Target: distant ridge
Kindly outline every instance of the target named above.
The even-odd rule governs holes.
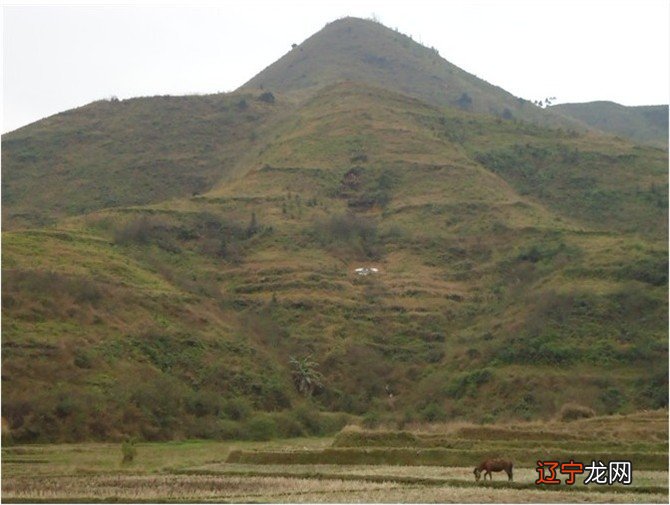
[[[284,92],[313,90],[339,81],[352,81],[385,88],[411,96],[439,106],[453,106],[470,111],[491,114],[509,119],[515,118],[547,126],[587,129],[585,125],[573,119],[540,108],[455,66],[440,56],[438,51],[415,42],[412,38],[388,28],[377,22],[351,17],[346,17],[330,23],[240,87],[241,90],[264,89]]]
[[[562,104],[554,106],[551,109],[567,117],[576,119],[592,127],[607,133],[624,136],[640,142],[663,147],[668,147],[668,118],[669,110],[668,105],[626,106],[607,101],[594,101],[596,102]]]

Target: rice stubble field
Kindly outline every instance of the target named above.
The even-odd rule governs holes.
[[[506,427],[478,426],[431,428],[420,431],[366,431],[356,427],[345,429],[334,438],[303,438],[256,442],[193,441],[137,444],[137,456],[132,463],[122,464],[119,444],[103,443],[3,446],[2,477],[2,501],[8,502],[161,502],[390,503],[442,502],[485,503],[591,502],[596,503],[668,503],[667,440],[667,411],[659,412],[602,418],[543,426],[544,432],[534,423]],[[491,456],[547,446],[548,440],[530,440],[522,435],[534,430],[539,438],[556,437],[564,430],[567,440],[553,439],[554,450],[568,450],[572,443],[578,450],[574,455],[587,455],[591,446],[606,458],[608,439],[612,445],[611,454],[632,454],[634,471],[632,485],[583,485],[583,474],[573,486],[536,486],[537,470],[531,465],[520,463],[515,466],[514,482],[508,483],[505,474],[495,473],[492,482],[475,482],[471,469],[487,446]],[[413,449],[419,462],[426,451],[453,451],[463,463],[431,461],[427,464],[406,464],[404,454]],[[319,455],[347,453],[345,460],[328,463],[318,461]],[[587,431],[597,427],[602,438],[598,441],[579,440]],[[370,460],[370,454],[384,455],[383,460]],[[238,462],[246,458],[255,462]],[[356,454],[362,463],[355,463]]]

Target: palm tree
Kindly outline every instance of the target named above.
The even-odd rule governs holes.
[[[302,358],[296,358],[291,356],[289,361],[292,368],[292,376],[298,391],[306,396],[311,397],[315,390],[324,386],[322,382],[323,376],[318,370],[318,363],[311,360],[311,354]]]

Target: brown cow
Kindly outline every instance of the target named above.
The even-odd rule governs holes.
[[[512,461],[503,459],[487,459],[478,465],[474,470],[476,481],[479,481],[482,471],[484,471],[484,480],[488,474],[490,480],[492,480],[491,472],[498,472],[503,470],[507,473],[509,482],[513,480],[513,465]]]

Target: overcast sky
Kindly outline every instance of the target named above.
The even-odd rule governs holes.
[[[669,103],[669,36],[670,2],[663,0],[544,0],[340,1],[231,1],[208,5],[163,6],[147,4],[136,6],[3,6],[3,133],[44,117],[112,95],[122,98],[168,94],[211,93],[234,90],[283,54],[334,19],[348,15],[360,17],[376,16],[381,22],[439,50],[441,56],[460,67],[520,97],[533,100],[555,95],[558,103],[609,100],[628,105]]]

